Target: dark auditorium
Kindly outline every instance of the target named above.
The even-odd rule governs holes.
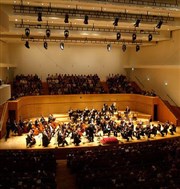
[[[180,58],[179,54],[180,44],[180,0],[57,0],[0,0],[0,7],[0,189],[180,189]]]

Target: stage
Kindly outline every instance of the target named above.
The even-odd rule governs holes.
[[[108,138],[108,136],[106,135],[99,137],[95,136],[94,138],[94,142],[89,142],[89,140],[83,134],[81,137],[81,142],[79,146],[75,146],[70,138],[71,137],[67,137],[68,146],[65,145],[64,147],[58,147],[57,140],[57,136],[52,137],[48,146],[49,147],[43,147],[42,144],[42,139],[40,134],[34,137],[36,140],[36,144],[29,148],[26,147],[26,141],[27,133],[22,134],[22,136],[19,136],[11,131],[10,136],[6,141],[4,136],[0,141],[0,149],[12,149],[10,150],[19,149],[41,149],[39,150],[46,149],[67,149],[89,147],[94,147],[103,146],[102,142],[100,141],[104,138]],[[163,137],[161,135],[158,131],[157,135],[154,137],[153,135],[152,137],[148,139],[147,136],[142,136],[140,140],[138,140],[134,137],[127,142],[127,140],[122,138],[122,137],[119,133],[117,137],[116,137],[118,141],[118,144],[127,144],[131,143],[144,142],[158,140],[166,139],[176,137],[180,137],[180,127],[177,127],[177,132],[172,135],[171,135],[169,131],[168,134]],[[66,124],[69,120],[68,114],[54,114],[55,119],[56,117],[56,122],[60,123],[64,122]],[[141,118],[138,120],[137,118],[136,122],[141,121],[145,123],[143,124],[149,123],[149,119],[145,118]],[[157,124],[158,122],[150,122],[150,124],[158,125]],[[110,137],[114,137],[112,132],[110,136]],[[37,118],[32,118],[32,122],[33,121]]]

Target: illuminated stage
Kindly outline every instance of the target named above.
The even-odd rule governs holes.
[[[104,145],[100,142],[102,139],[103,138],[108,138],[108,136],[106,135],[102,137],[94,137],[94,142],[89,142],[87,138],[84,136],[81,137],[81,142],[79,146],[75,146],[69,136],[67,139],[68,145],[67,147],[66,145],[63,147],[58,147],[57,142],[57,138],[56,136],[52,137],[49,145],[47,146],[49,147],[44,147],[42,146],[42,142],[41,135],[34,136],[36,140],[36,144],[30,148],[27,148],[26,145],[26,139],[27,133],[26,133],[21,136],[15,135],[15,134],[11,132],[10,134],[10,138],[6,141],[4,136],[0,141],[0,149],[54,149],[56,148],[61,149],[65,149],[65,148],[69,149],[73,148],[90,147],[96,147],[102,145],[100,146]],[[152,141],[162,139],[166,139],[176,137],[180,137],[180,127],[177,127],[177,132],[172,135],[169,133],[163,137],[161,135],[158,131],[158,133],[155,138],[153,136],[149,139],[148,140],[147,136],[143,136],[140,140],[137,140],[134,136],[132,141],[132,139],[130,139],[128,143],[125,138],[124,140],[120,134],[119,133],[117,138],[119,142],[119,144],[134,143],[141,142]],[[66,122],[66,124],[69,120],[69,118],[67,114],[54,114],[55,119],[56,117],[56,122]],[[142,117],[141,121],[144,121],[142,122],[146,123],[150,120],[146,119],[143,119]],[[151,122],[151,124],[153,124],[157,125],[157,122]],[[32,122],[33,121],[37,118],[32,118]],[[113,133],[112,132],[110,137],[113,137]]]

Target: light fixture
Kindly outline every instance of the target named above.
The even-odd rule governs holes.
[[[134,42],[136,39],[136,33],[133,33],[132,36],[132,41]]]
[[[30,29],[28,27],[27,29],[26,27],[25,32],[26,37],[29,37],[30,33]]]
[[[118,26],[119,19],[120,18],[116,17],[113,24],[114,26]]]
[[[51,33],[50,29],[47,29],[46,31],[46,35],[49,39]]]
[[[45,40],[44,42],[44,47],[47,51],[48,48],[48,44]]]
[[[135,27],[139,27],[139,25],[141,21],[140,19],[137,19],[134,25]]]
[[[111,44],[107,44],[107,51],[111,51]]]
[[[25,43],[25,47],[29,49],[30,48],[29,43],[29,41],[26,41]]]
[[[160,29],[163,23],[163,21],[161,19],[156,26],[156,28]]]
[[[62,41],[60,44],[60,49],[63,50],[64,50],[64,43]]]
[[[42,12],[38,12],[38,17],[37,19],[40,23],[42,20]]]
[[[67,13],[65,16],[64,23],[69,23],[69,15]]]
[[[149,34],[148,37],[148,41],[152,41],[153,36],[151,35],[153,34]]]
[[[121,33],[119,32],[117,32],[117,40],[120,40],[121,36]]]
[[[88,15],[85,15],[84,20],[84,24],[88,24],[88,19],[89,19]]]
[[[122,51],[125,52],[126,50],[126,44],[123,44],[122,47]]]
[[[137,53],[140,49],[140,47],[137,43],[136,47],[136,51]]]
[[[67,39],[69,36],[69,32],[70,31],[66,30],[64,32],[64,37]]]

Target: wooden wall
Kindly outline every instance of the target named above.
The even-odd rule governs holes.
[[[85,95],[57,95],[35,96],[31,96],[23,97],[17,100],[9,101],[7,110],[4,113],[4,119],[2,123],[6,123],[8,116],[8,112],[14,111],[16,121],[19,121],[20,118],[24,119],[28,119],[34,117],[38,117],[42,115],[47,117],[50,113],[55,114],[66,114],[69,109],[83,109],[86,107],[90,109],[94,108],[100,110],[104,103],[110,105],[115,101],[118,109],[119,110],[125,110],[126,106],[130,107],[132,111],[136,111],[151,115],[153,121],[154,115],[154,106],[157,105],[157,117],[159,121],[164,122],[168,120],[173,123],[177,125],[177,119],[159,97],[153,97],[134,94],[95,94]],[[1,132],[0,138],[5,135],[6,128],[5,130],[6,125],[4,124],[1,127],[0,134]]]
[[[9,109],[12,110],[14,109],[16,112],[16,119],[19,119],[20,116],[24,119],[35,117],[38,117],[42,115],[47,116],[51,113],[54,114],[58,114],[67,113],[69,109],[82,109],[86,108],[86,107],[90,109],[94,108],[100,110],[104,103],[111,105],[115,101],[119,110],[125,110],[126,106],[128,106],[134,111],[138,111],[144,113],[149,114],[153,116],[154,112],[154,106],[157,102],[157,97],[149,97],[140,95],[132,94],[95,94],[85,95],[81,95],[57,95],[37,96],[33,96],[23,97],[16,101],[9,102]]]

